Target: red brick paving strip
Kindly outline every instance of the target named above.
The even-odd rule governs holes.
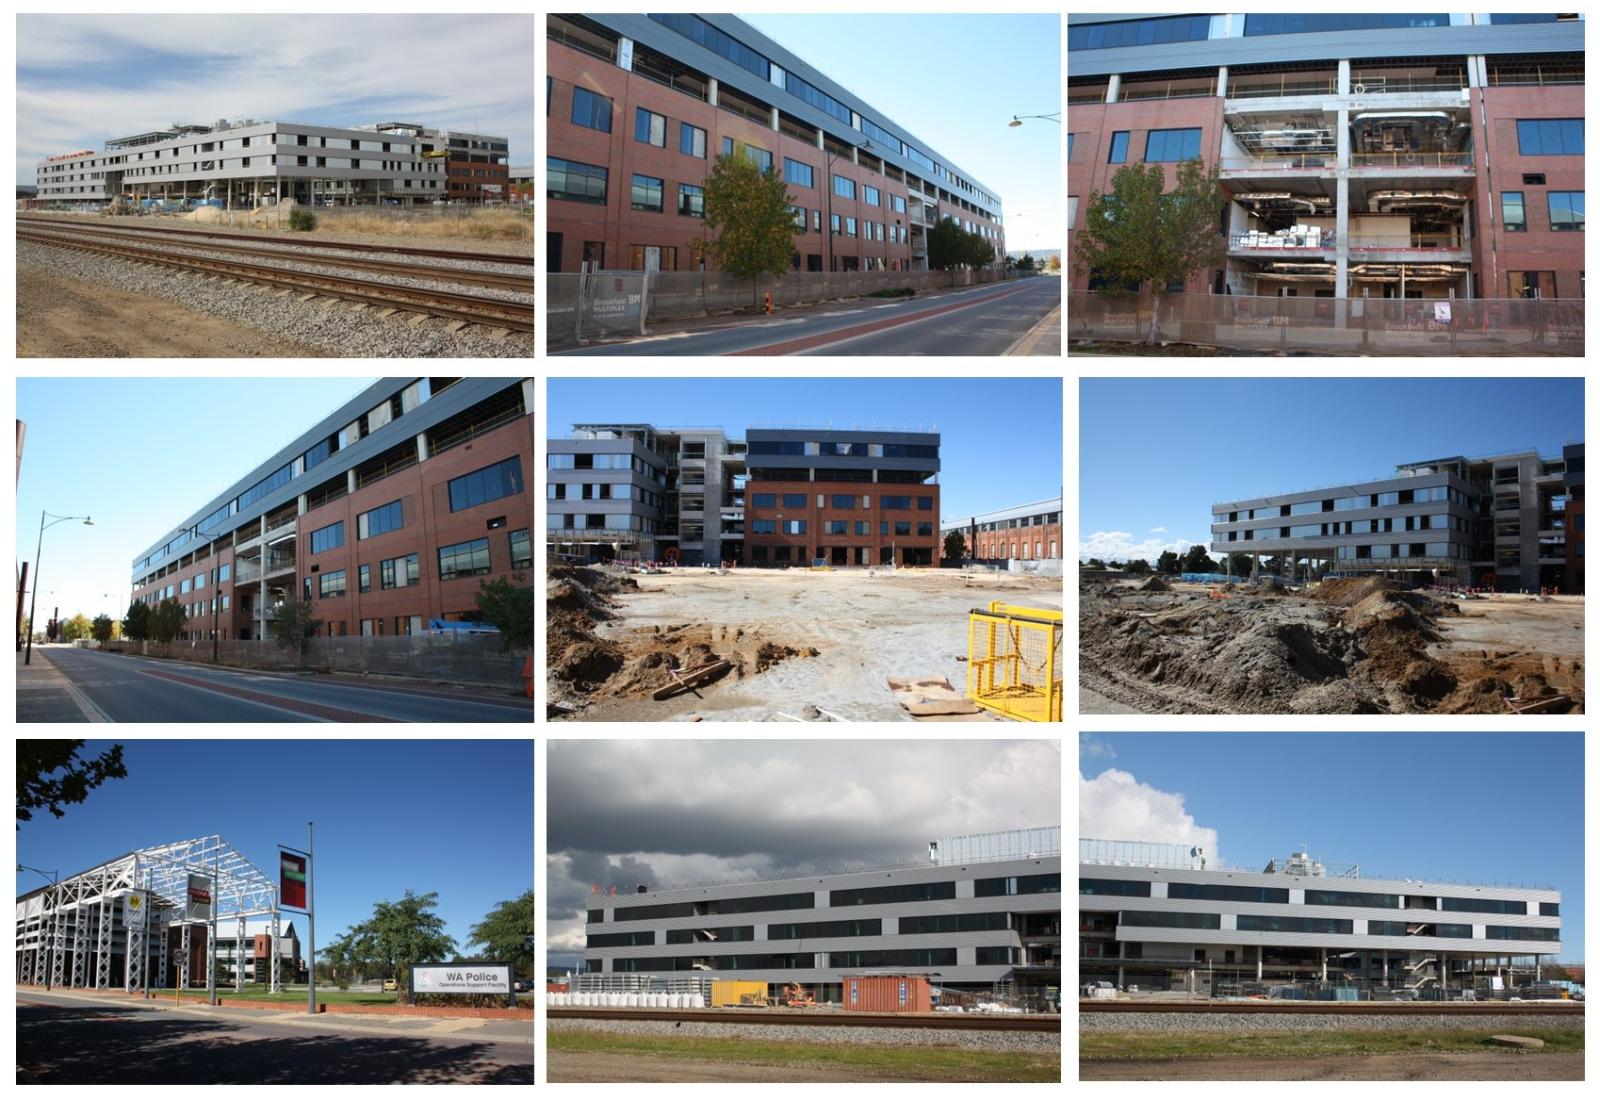
[[[253,690],[216,683],[161,670],[141,670],[145,675],[221,693],[240,699],[267,704],[309,716],[341,722],[393,722],[399,720],[313,703],[288,699]]]
[[[991,303],[1021,292],[1024,288],[1017,288],[1010,291],[983,298],[948,304],[910,315],[873,321],[829,332],[746,350],[728,353],[737,356],[770,355],[786,355],[808,350],[831,343],[846,340],[929,318],[982,303]]]
[[[474,1018],[533,1019],[533,1007],[510,1009],[506,1008],[388,1005],[367,1005],[318,1002],[319,1012],[334,1014],[356,1014],[448,1018]],[[222,998],[221,1007],[240,1007],[273,1011],[304,1012],[304,1002],[275,1002],[230,1000]],[[171,1001],[201,1007],[209,1007],[200,989],[191,990],[185,998],[173,998],[171,990],[153,990],[155,1001]],[[67,992],[75,994],[89,994],[115,999],[145,999],[140,993],[129,994],[120,989],[68,988]],[[43,990],[43,985],[30,987]]]

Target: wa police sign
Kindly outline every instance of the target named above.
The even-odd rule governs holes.
[[[449,964],[418,964],[411,967],[411,993],[416,994],[469,994],[505,996],[514,1003],[512,968],[510,964],[486,963],[453,963]]]

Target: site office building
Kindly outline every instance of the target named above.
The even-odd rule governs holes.
[[[1553,889],[1362,877],[1356,867],[1330,868],[1301,851],[1282,861],[1271,860],[1260,873],[1208,867],[1205,853],[1186,845],[1080,839],[1079,957],[1082,980],[1111,980],[1148,989],[1204,989],[1207,983],[1284,980],[1337,981],[1433,996],[1442,988],[1469,988],[1497,972],[1504,982],[1514,968],[1527,970],[1519,979],[1536,976],[1541,958],[1560,955],[1560,893]]]
[[[176,599],[188,611],[187,638],[210,638],[214,623],[221,639],[265,639],[281,605],[290,600],[309,600],[325,635],[418,635],[432,619],[475,622],[481,618],[474,599],[480,582],[516,574],[532,583],[533,379],[497,378],[380,379],[206,504],[133,563],[133,598],[153,607],[164,598]]]
[[[586,261],[600,268],[667,271],[704,269],[692,241],[705,235],[702,188],[718,156],[738,151],[787,181],[795,227],[791,266],[798,271],[927,270],[927,230],[945,217],[988,239],[999,256],[1005,255],[1000,199],[876,107],[861,100],[743,21],[729,15],[549,15],[548,20],[548,271],[577,272]]]
[[[1069,20],[1069,228],[1075,241],[1093,192],[1110,193],[1112,177],[1125,165],[1162,163],[1171,188],[1179,160],[1194,157],[1218,171],[1226,202],[1217,219],[1227,258],[1168,291],[1267,296],[1454,298],[1582,298],[1584,291],[1583,16],[1456,14],[1364,14],[1218,14],[1135,19],[1117,16],[1072,16]],[[1096,289],[1095,276],[1074,276],[1073,290]]]

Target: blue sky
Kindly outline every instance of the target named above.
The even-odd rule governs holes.
[[[45,532],[37,615],[41,628],[56,605],[65,619],[80,611],[92,620],[101,610],[120,620],[131,599],[132,560],[233,483],[374,380],[370,379],[297,377],[292,379],[21,378],[17,384],[17,417],[27,425],[17,504],[17,558],[31,561],[37,548],[41,509],[57,516],[92,516],[94,527],[75,522],[56,523]]]
[[[886,113],[891,120],[934,147],[1003,201],[1008,250],[1060,248],[1063,236],[1062,125],[1037,118],[1013,129],[1007,125],[1013,115],[1041,115],[1061,112],[1060,18],[1055,15],[1001,14],[945,15],[909,10],[895,15],[781,15],[740,13],[740,17],[862,99]]]
[[[291,740],[229,740],[123,740],[127,779],[108,781],[58,819],[43,809],[17,831],[17,862],[66,877],[133,850],[218,834],[276,882],[278,843],[305,850],[307,820],[315,821],[315,908],[320,945],[370,916],[374,901],[401,898],[406,890],[439,893],[437,911],[464,952],[470,928],[498,904],[533,888],[533,741]],[[33,872],[17,873],[16,892],[30,892],[48,880]],[[89,741],[79,756],[98,757],[113,743]],[[303,916],[293,915],[302,944],[307,936]]]
[[[1583,441],[1583,380],[1574,378],[1220,379],[1084,379],[1080,385],[1080,558],[1155,560],[1163,549],[1181,552],[1192,542],[1207,542],[1212,503],[1393,476],[1395,464],[1461,455],[1472,457],[1532,448],[1558,458],[1563,444]]]
[[[1080,739],[1080,836],[1193,844],[1214,829],[1209,849],[1228,865],[1260,870],[1273,857],[1281,861],[1302,844],[1326,863],[1358,863],[1363,876],[1555,887],[1561,891],[1562,960],[1584,960],[1584,759],[1581,733],[1081,734]]]
[[[1062,382],[1054,379],[977,378],[743,379],[551,379],[548,388],[550,436],[567,437],[574,422],[648,423],[658,427],[720,427],[732,438],[743,438],[747,427],[815,427],[938,430],[941,434],[941,518],[960,517],[1062,495]]]
[[[39,159],[103,146],[104,139],[154,129],[176,122],[210,124],[219,118],[293,121],[338,126],[397,120],[508,136],[511,165],[533,165],[534,71],[538,18],[532,14],[370,15],[333,14],[189,15],[21,15],[17,17],[17,183],[33,185]]]

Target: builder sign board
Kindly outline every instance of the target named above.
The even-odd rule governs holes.
[[[509,999],[514,999],[512,969],[511,964],[489,963],[453,963],[449,964],[418,964],[411,967],[411,993],[416,994],[472,994],[505,996]]]
[[[212,919],[212,880],[208,876],[190,873],[187,877],[187,902],[185,920],[208,921]]]

